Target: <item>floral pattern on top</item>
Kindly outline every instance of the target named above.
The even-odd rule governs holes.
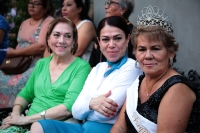
[[[29,67],[26,71],[21,74],[12,75],[8,75],[4,74],[0,69],[0,93],[3,94],[4,97],[0,97],[0,103],[1,101],[0,108],[7,107],[12,107],[16,97],[19,92],[24,86],[28,80],[33,70],[36,63],[41,57],[39,54],[38,56],[34,56],[30,66]],[[24,40],[18,36],[17,40],[18,42],[18,46],[17,44],[16,49],[21,49],[26,47],[38,41],[38,37],[41,29],[43,20],[37,28],[34,34],[31,35],[29,40]],[[6,98],[8,102],[4,102]]]

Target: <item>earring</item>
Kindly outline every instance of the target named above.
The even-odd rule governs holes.
[[[138,64],[138,61],[136,59],[135,64],[135,68],[140,68],[140,66],[136,64]]]
[[[172,68],[173,64],[173,58],[171,56],[170,58],[169,64]]]

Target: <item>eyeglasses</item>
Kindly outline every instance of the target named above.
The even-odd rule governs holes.
[[[110,1],[109,2],[105,2],[105,5],[108,5],[108,7],[112,4],[118,4],[119,6],[119,3],[118,2]]]
[[[42,3],[34,2],[29,2],[28,5],[30,7],[38,7],[40,5],[44,5]]]

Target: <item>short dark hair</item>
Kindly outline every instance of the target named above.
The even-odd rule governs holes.
[[[48,30],[46,36],[46,41],[48,45],[48,39],[50,36],[55,26],[59,23],[64,23],[68,24],[72,27],[73,31],[72,31],[73,33],[74,45],[72,49],[71,48],[71,53],[74,54],[75,54],[78,48],[78,38],[77,29],[74,23],[69,19],[61,17],[57,17],[59,18],[55,18],[49,25]]]
[[[133,45],[134,49],[134,52],[137,48],[138,39],[139,35],[145,36],[145,38],[146,38],[150,41],[158,41],[162,42],[164,46],[165,46],[168,51],[172,51],[176,52],[178,49],[178,45],[179,45],[176,41],[172,34],[171,34],[167,32],[166,31],[163,27],[155,25],[151,26],[140,26],[142,25],[135,27],[131,35],[131,41]],[[176,62],[176,53],[173,60],[173,62]]]
[[[97,36],[100,40],[100,34],[101,30],[106,26],[104,25],[108,25],[116,27],[122,30],[125,34],[126,38],[127,38],[130,33],[129,30],[128,26],[126,22],[122,17],[118,16],[110,16],[112,17],[107,17],[101,20],[98,25],[97,30]]]

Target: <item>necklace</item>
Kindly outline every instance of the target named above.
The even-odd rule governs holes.
[[[153,87],[158,81],[164,77],[164,74],[165,76],[169,68],[170,67],[168,67],[165,72],[160,78],[155,81],[151,88],[149,92],[148,93],[147,80],[146,78],[146,88],[147,92],[146,96],[149,97],[150,95],[150,93]]]

